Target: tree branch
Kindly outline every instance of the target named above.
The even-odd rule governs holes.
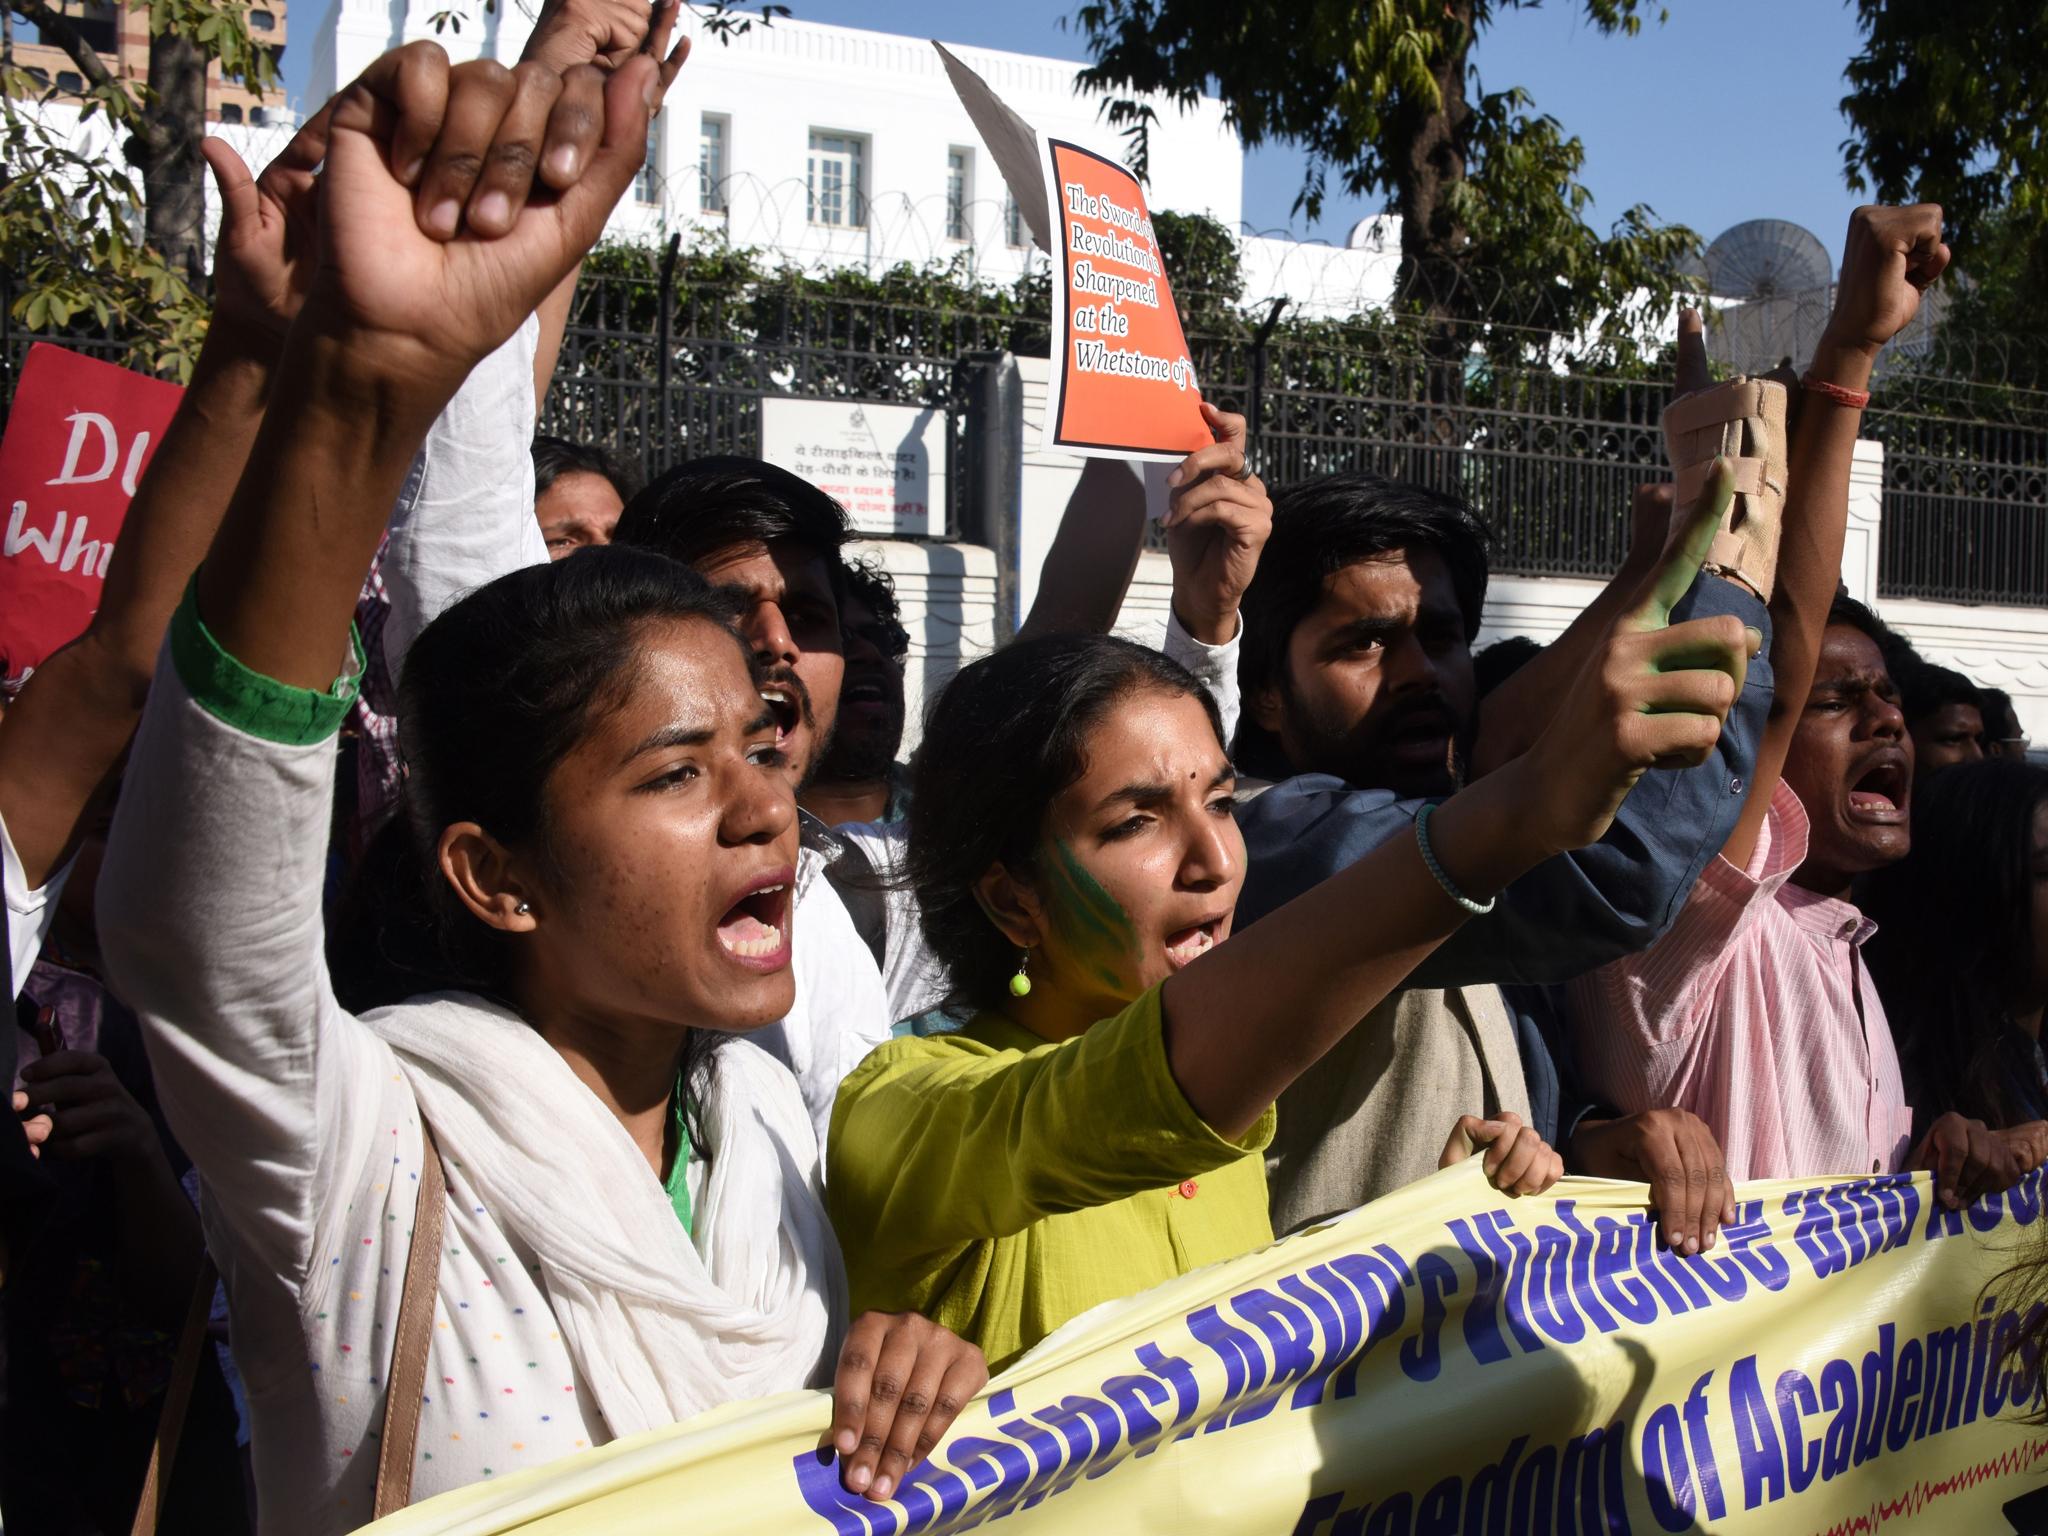
[[[37,26],[41,38],[62,48],[98,92],[118,94],[133,108],[133,99],[75,27],[71,20],[41,0],[8,0],[7,8]]]

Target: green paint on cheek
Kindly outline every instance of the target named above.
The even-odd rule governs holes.
[[[1136,949],[1136,932],[1126,912],[1090,874],[1063,840],[1054,840],[1052,910],[1055,924],[1078,964],[1091,969],[1102,984],[1115,988],[1122,984],[1124,965]]]

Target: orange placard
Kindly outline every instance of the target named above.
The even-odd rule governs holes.
[[[1046,138],[1044,146],[1056,235],[1053,276],[1053,347],[1044,435],[1045,446],[1085,455],[1176,461],[1213,439],[1199,412],[1200,392],[1140,184],[1122,165],[1072,143]]]

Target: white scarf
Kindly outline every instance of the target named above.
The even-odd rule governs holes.
[[[841,1254],[819,1193],[817,1139],[793,1079],[782,1065],[744,1038],[725,1042],[714,1059],[699,1109],[712,1154],[707,1181],[687,1235],[661,1183],[624,1128],[538,1033],[517,1016],[465,994],[445,994],[366,1014],[364,1021],[393,1048],[445,1158],[457,1165],[501,1226],[535,1253],[564,1340],[614,1435],[621,1437],[678,1421],[716,1405],[812,1384],[833,1365],[847,1306]]]

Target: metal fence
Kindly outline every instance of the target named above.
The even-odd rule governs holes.
[[[1943,602],[2048,607],[2048,413],[2036,399],[2004,390],[1994,417],[1981,400],[1925,399],[1926,391],[1903,379],[1881,389],[1863,430],[1886,446],[1879,566],[1881,595]],[[1975,407],[1981,415],[1936,414],[1927,405]]]
[[[1515,574],[1599,577],[1612,573],[1626,547],[1628,511],[1636,485],[1664,474],[1658,418],[1670,392],[1665,384],[1487,363],[1469,355],[1432,353],[1408,333],[1358,328],[1343,336],[1274,342],[1261,357],[1256,345],[1195,343],[1205,391],[1254,418],[1254,462],[1269,484],[1280,485],[1341,469],[1365,468],[1464,498],[1495,534],[1494,569]]]
[[[1499,358],[1503,349],[1434,345],[1399,326],[1356,320],[1260,334],[1243,325],[1190,334],[1205,394],[1252,417],[1254,464],[1276,486],[1339,468],[1365,467],[1464,497],[1495,532],[1495,569],[1520,574],[1602,578],[1620,561],[1634,487],[1665,474],[1658,417],[1669,395],[1666,381]],[[763,398],[790,395],[936,407],[946,414],[955,466],[965,458],[963,357],[998,350],[1044,356],[1046,324],[1007,295],[945,305],[840,292],[816,280],[684,286],[667,263],[654,276],[588,276],[577,290],[542,429],[608,447],[643,477],[704,453],[759,454]],[[2048,607],[2048,395],[1898,373],[1881,380],[1865,431],[1886,446],[1879,590],[1888,597]],[[8,396],[30,340],[0,312],[0,387]],[[947,534],[957,536],[971,477],[948,474]],[[82,335],[47,338],[103,354],[120,349]]]
[[[677,289],[666,263],[657,278],[593,276],[578,285],[560,358],[542,415],[541,430],[606,447],[644,479],[683,459],[718,453],[760,454],[763,400],[776,395],[938,408],[945,413],[953,463],[962,459],[964,419],[962,360],[974,354],[1044,345],[1044,327],[999,309],[941,308],[818,292],[805,282]],[[946,528],[957,533],[966,477],[950,474]]]

